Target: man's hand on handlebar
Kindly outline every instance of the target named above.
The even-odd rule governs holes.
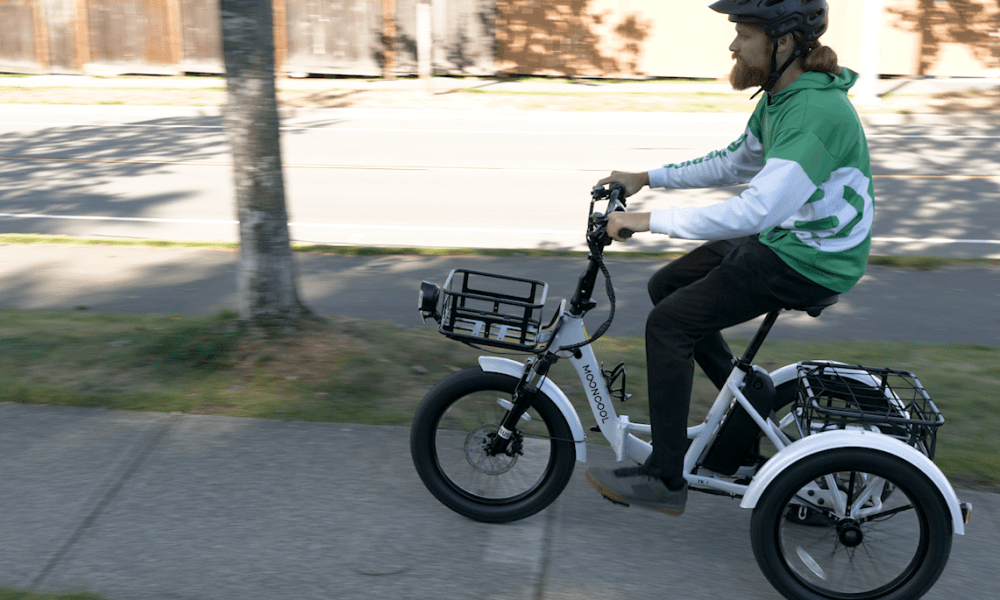
[[[606,228],[607,235],[617,242],[625,242],[630,237],[632,233],[645,232],[650,230],[650,213],[638,213],[612,212],[608,217],[608,222]],[[623,235],[623,229],[632,232],[627,235]]]
[[[617,183],[622,183],[625,187],[625,196],[628,197],[639,191],[644,187],[649,185],[649,178],[647,172],[630,173],[626,172],[613,171],[609,176],[604,178],[597,182],[596,186],[602,186]]]

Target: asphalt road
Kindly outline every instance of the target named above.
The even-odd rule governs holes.
[[[605,113],[331,109],[291,110],[283,121],[283,153],[292,236],[299,241],[329,244],[458,247],[579,248],[591,186],[611,169],[638,170],[697,157],[727,145],[743,131],[746,115],[718,114]],[[216,108],[40,107],[7,105],[0,120],[0,226],[7,232],[56,233],[93,237],[232,240],[236,238],[229,152]],[[876,182],[875,254],[928,254],[964,257],[1000,257],[1000,214],[994,207],[1000,196],[1000,125],[988,117],[965,116],[871,115],[865,117]],[[718,190],[646,191],[633,198],[629,208],[646,211],[665,204],[698,205],[725,200],[740,188]],[[696,243],[649,235],[632,240],[629,249],[689,249]]]
[[[236,275],[237,251],[129,246],[69,246],[45,244],[0,244],[0,307],[30,309],[186,314],[212,314],[237,307]],[[929,271],[871,266],[861,281],[835,305],[814,320],[803,313],[784,313],[771,335],[779,339],[891,340],[1000,345],[1000,267],[987,265],[955,266]],[[558,305],[558,299],[569,297],[586,262],[582,257],[550,258],[519,256],[504,258],[462,256],[446,257],[345,257],[316,254],[297,254],[299,285],[304,300],[320,314],[392,321],[413,327],[421,324],[416,309],[417,292],[421,279],[443,284],[451,268],[468,268],[549,282],[549,311]],[[607,261],[616,293],[617,311],[610,335],[642,335],[649,306],[646,281],[664,262],[655,260],[616,259],[612,256]],[[602,283],[594,295],[600,307],[587,317],[591,331],[606,318],[608,304]],[[750,337],[758,324],[757,320],[726,330],[728,336]]]

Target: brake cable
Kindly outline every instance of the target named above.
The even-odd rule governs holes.
[[[588,245],[590,249],[592,260],[596,261],[606,281],[606,291],[610,302],[609,314],[606,320],[589,339],[585,341],[565,346],[558,348],[557,352],[567,351],[571,351],[591,343],[602,337],[609,328],[613,320],[615,313],[615,296],[610,274],[603,260],[603,250],[600,246],[600,242],[595,240],[588,236]]]

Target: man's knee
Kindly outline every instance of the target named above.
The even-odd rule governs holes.
[[[666,306],[659,304],[648,313],[646,321],[646,334],[648,339],[651,336],[664,342],[668,342],[668,340],[676,340],[684,337],[683,327],[679,318]]]
[[[671,263],[657,271],[649,280],[647,284],[647,288],[648,294],[654,306],[658,304],[678,289],[684,284],[679,282],[671,267],[673,263]]]

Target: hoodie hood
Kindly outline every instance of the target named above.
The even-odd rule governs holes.
[[[797,80],[774,96],[775,99],[804,90],[840,90],[846,92],[856,83],[859,74],[846,68],[841,68],[841,73],[837,75],[830,73],[814,71],[808,71],[799,76]]]

